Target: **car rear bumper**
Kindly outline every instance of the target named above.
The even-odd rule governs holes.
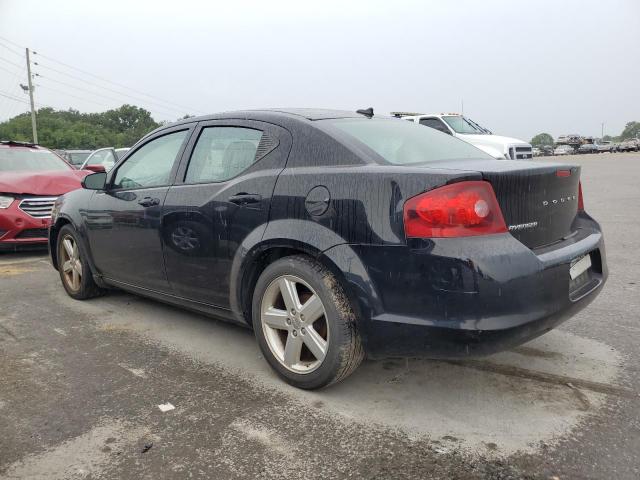
[[[48,229],[51,221],[50,218],[35,218],[22,211],[19,207],[20,200],[16,200],[6,209],[0,210],[0,251],[14,251],[22,249],[39,248],[46,248],[48,240]]]
[[[603,239],[598,224],[583,214],[573,236],[544,249],[530,250],[509,234],[453,239],[422,240],[405,247],[358,247],[359,255],[366,267],[370,282],[379,300],[367,302],[372,307],[361,326],[368,357],[375,358],[398,356],[419,356],[433,358],[455,358],[491,354],[523,343],[548,331],[586,307],[601,291],[608,276]],[[585,255],[590,255],[593,265],[584,275],[572,281],[569,274],[570,264]]]

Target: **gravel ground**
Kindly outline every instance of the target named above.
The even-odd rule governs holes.
[[[0,478],[119,478],[123,479],[158,478],[326,478],[417,479],[598,478],[635,479],[640,478],[640,361],[637,353],[640,313],[640,222],[640,154],[602,154],[557,159],[581,164],[586,209],[603,224],[611,279],[600,297],[588,308],[556,330],[517,349],[478,360],[447,362],[412,359],[365,362],[349,380],[321,392],[300,392],[280,382],[265,364],[250,331],[120,292],[86,302],[76,302],[67,297],[44,254],[0,254]],[[176,408],[163,413],[157,406],[169,402]]]

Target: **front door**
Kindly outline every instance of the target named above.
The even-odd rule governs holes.
[[[271,198],[277,177],[285,165],[291,145],[291,136],[285,129],[264,122],[235,120],[221,120],[200,123],[187,148],[174,185],[169,189],[164,206],[163,232],[165,260],[168,279],[176,295],[225,308],[229,308],[229,281],[231,265],[239,247],[249,235],[261,237],[267,223]]]
[[[162,207],[168,190],[177,169],[178,160],[191,130],[187,125],[180,130],[163,132],[141,145],[119,165],[109,177],[105,191],[96,192],[91,199],[86,219],[91,250],[97,270],[107,278],[128,284],[164,292],[170,291],[164,267],[160,231]]]

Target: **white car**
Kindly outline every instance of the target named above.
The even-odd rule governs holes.
[[[531,159],[533,155],[532,146],[527,142],[513,138],[495,135],[491,131],[462,115],[453,113],[447,114],[420,114],[397,112],[390,113],[397,117],[436,129],[465,141],[475,146],[497,159],[515,159],[520,160]]]
[[[81,169],[85,169],[89,166],[103,166],[105,171],[109,171],[121,157],[122,158],[131,148],[118,148],[116,149],[109,147],[95,150],[89,155],[80,168]]]
[[[571,155],[575,153],[576,153],[574,148],[569,145],[560,145],[555,148],[554,153],[553,151],[554,156],[559,155]]]

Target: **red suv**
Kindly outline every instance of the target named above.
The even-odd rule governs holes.
[[[59,195],[80,188],[82,178],[92,172],[76,170],[53,152],[43,147],[32,144],[12,141],[1,141],[0,146],[0,250],[16,250],[20,247],[37,246],[47,246],[49,228],[53,203]]]

